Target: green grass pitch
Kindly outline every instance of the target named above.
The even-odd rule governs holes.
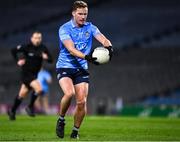
[[[77,141],[180,141],[180,119],[176,118],[149,118],[127,117],[115,117],[105,116],[107,117],[99,116],[86,116],[86,117],[80,130],[80,139]],[[0,141],[63,141],[57,137],[55,133],[55,128],[56,124],[57,116],[36,116],[35,118],[31,118],[25,115],[17,115],[16,121],[9,121],[7,115],[0,115]],[[72,140],[69,137],[73,123],[73,117],[67,117],[66,120],[65,138],[63,140],[68,141]]]

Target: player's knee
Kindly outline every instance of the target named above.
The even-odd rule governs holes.
[[[36,87],[33,88],[36,93],[38,94],[42,92],[43,92],[42,88],[40,84],[37,84]]]
[[[23,99],[28,95],[21,93],[16,97],[19,99]]]
[[[27,93],[19,93],[18,96],[18,98],[25,98],[27,95]]]
[[[70,91],[66,91],[64,94],[65,97],[70,98],[75,94],[74,92],[69,90]]]
[[[82,110],[86,110],[85,109],[86,102],[84,98],[83,100],[77,101],[76,106],[77,104],[78,109]]]
[[[43,91],[44,90],[40,89],[36,91],[37,96],[38,95],[42,95],[43,93]]]

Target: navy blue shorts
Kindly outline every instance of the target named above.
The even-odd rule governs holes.
[[[68,77],[72,79],[74,85],[77,84],[84,82],[89,83],[89,75],[88,71],[82,68],[78,69],[66,68],[58,68],[57,70],[56,68],[57,74],[57,79],[59,80],[64,77]]]

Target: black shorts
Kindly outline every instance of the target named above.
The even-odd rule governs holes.
[[[21,78],[22,83],[26,85],[26,87],[31,88],[30,85],[30,84],[32,81],[37,79],[37,77],[38,73],[34,72],[30,72],[22,71]]]
[[[68,77],[72,79],[74,85],[77,84],[84,82],[89,83],[89,75],[88,71],[82,68],[78,69],[66,68],[58,68],[57,70],[56,68],[57,74],[57,79],[59,80],[64,77]]]

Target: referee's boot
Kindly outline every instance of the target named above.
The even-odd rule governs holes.
[[[72,132],[70,136],[70,138],[75,139],[79,139],[78,131],[74,130],[72,130]]]
[[[9,118],[9,120],[16,120],[15,113],[16,112],[12,112],[11,109],[8,109],[8,113],[7,111]]]
[[[25,108],[25,110],[30,117],[35,117],[34,108],[33,107],[29,107],[29,106]]]
[[[56,129],[56,133],[59,138],[64,138],[64,130],[65,124],[65,120],[62,120],[58,119],[57,122]]]

